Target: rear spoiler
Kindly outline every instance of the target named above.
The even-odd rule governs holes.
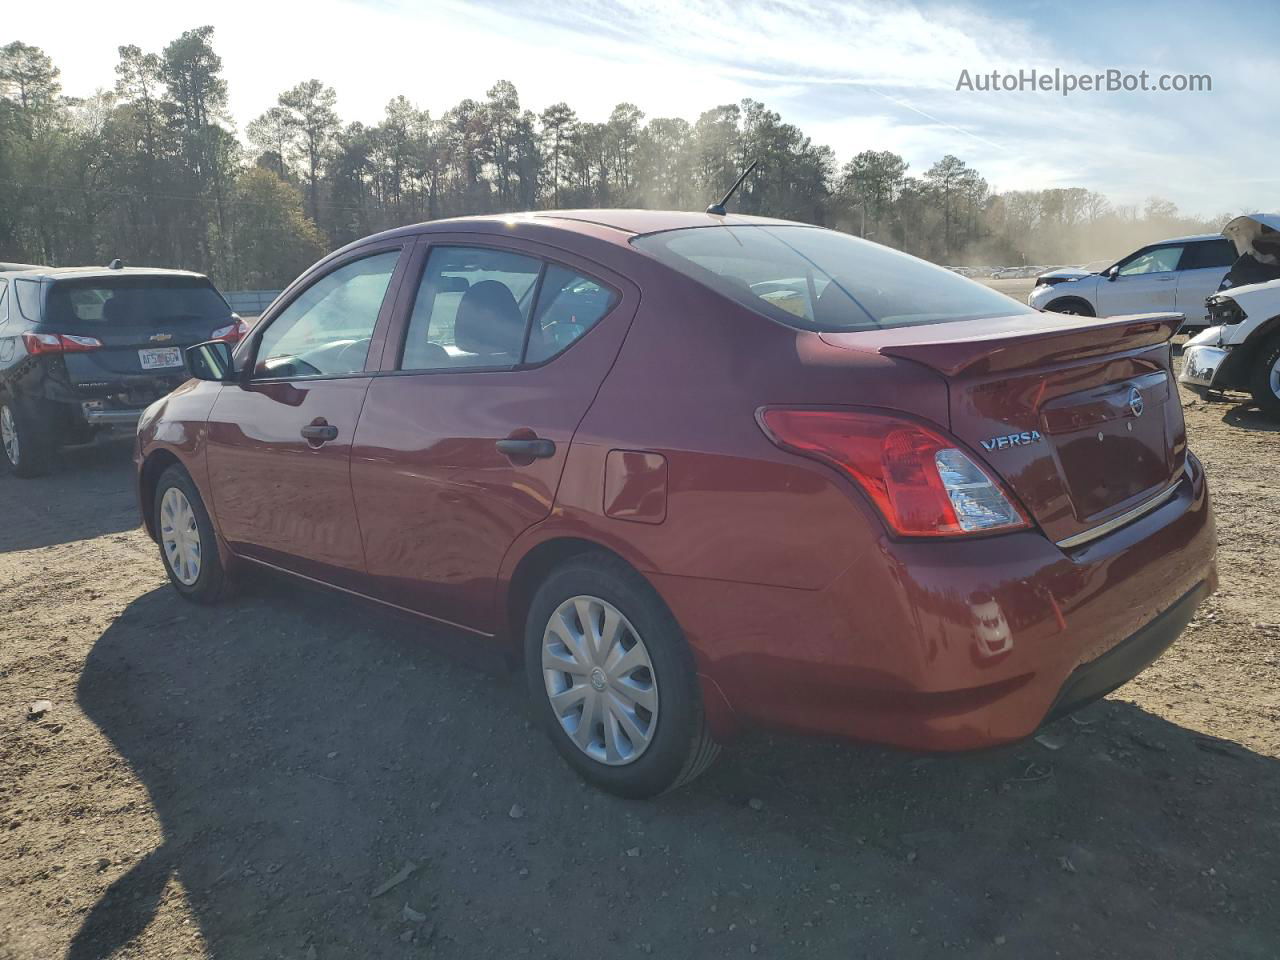
[[[1025,368],[1030,365],[1045,366],[1115,353],[1140,350],[1166,343],[1185,321],[1182,314],[1157,314],[1101,319],[1048,314],[1029,320],[1024,315],[1016,318],[1032,328],[993,330],[984,320],[935,326],[940,333],[944,327],[951,336],[938,339],[880,343],[875,349],[879,354],[913,360],[949,376],[965,373],[980,375]],[[898,328],[919,335],[924,331],[919,327]]]

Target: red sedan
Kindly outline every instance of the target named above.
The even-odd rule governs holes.
[[[653,795],[697,776],[736,729],[759,724],[930,750],[965,750],[1014,740],[1130,679],[1172,642],[1216,583],[1214,529],[1203,469],[1189,452],[1169,355],[1177,315],[1093,319],[1037,313],[983,286],[891,249],[822,228],[744,216],[634,211],[573,211],[435,222],[381,233],[332,254],[293,283],[235,349],[217,341],[188,350],[192,379],[143,414],[136,447],[140,504],[174,586],[187,599],[213,602],[256,567],[269,567],[384,604],[501,646],[523,660],[538,716],[565,759],[592,783],[624,795]]]

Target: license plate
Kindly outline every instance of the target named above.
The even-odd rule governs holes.
[[[178,367],[183,365],[181,350],[177,347],[139,349],[140,366],[145,370]]]

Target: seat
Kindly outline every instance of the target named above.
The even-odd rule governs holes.
[[[479,357],[504,359],[512,363],[518,362],[524,341],[525,323],[521,310],[509,288],[497,280],[486,280],[471,285],[462,297],[457,309],[454,327],[455,345],[461,350]]]

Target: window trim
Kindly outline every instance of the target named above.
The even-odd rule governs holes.
[[[421,234],[413,258],[420,261],[409,270],[402,284],[404,295],[400,309],[398,345],[389,338],[386,349],[393,350],[389,358],[384,351],[382,368],[375,373],[379,376],[405,376],[451,374],[486,374],[520,372],[539,369],[560,359],[616,312],[626,299],[625,292],[616,282],[604,279],[599,273],[555,254],[562,253],[558,249],[531,243],[527,246],[501,242],[509,239],[468,233],[465,239],[454,239],[460,235],[448,234]],[[526,322],[519,363],[509,365],[476,367],[444,367],[405,370],[400,367],[407,344],[413,310],[433,247],[459,247],[460,246],[507,252],[539,260],[541,266],[533,287],[529,316]],[[550,357],[537,363],[524,363],[546,271],[551,265],[559,266],[598,284],[612,292],[616,299],[611,308],[574,342]]]
[[[412,243],[400,238],[396,241],[363,246],[340,258],[322,261],[295,280],[273,304],[266,315],[255,324],[249,336],[242,341],[243,351],[238,350],[232,355],[236,363],[243,362],[236,382],[241,386],[288,382],[310,382],[367,377],[378,372],[376,365],[380,357],[388,326],[393,318],[408,261],[412,260]],[[261,338],[289,307],[307,291],[333,273],[354,262],[397,250],[399,255],[377,314],[363,370],[339,374],[311,374],[282,377],[253,377]]]

